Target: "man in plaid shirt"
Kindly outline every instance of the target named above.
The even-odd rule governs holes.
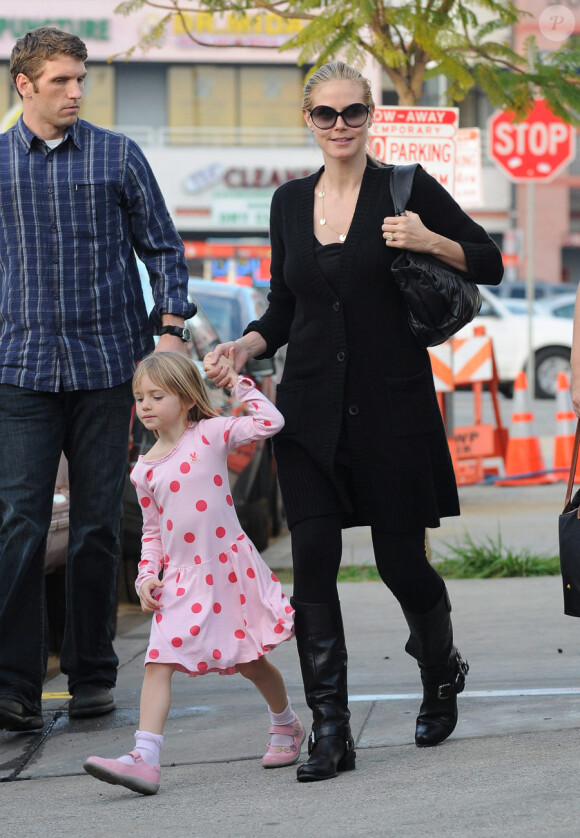
[[[44,594],[44,553],[52,512],[53,494],[61,452],[68,458],[71,500],[66,599],[67,613],[61,664],[72,694],[70,717],[96,716],[113,710],[117,663],[108,626],[116,604],[116,579],[119,556],[119,527],[132,402],[131,379],[137,362],[154,347],[153,332],[161,334],[156,351],[185,351],[188,334],[183,322],[196,311],[187,298],[188,272],[182,244],[149,165],[139,147],[129,138],[94,126],[77,118],[86,75],[86,47],[79,38],[49,26],[29,31],[15,43],[11,58],[11,75],[22,102],[22,117],[0,140],[0,412],[0,730],[34,730],[42,728],[41,695],[47,660]],[[148,319],[134,253],[144,261],[149,273],[156,306]]]

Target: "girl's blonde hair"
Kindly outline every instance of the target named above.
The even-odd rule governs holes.
[[[370,81],[365,77],[355,68],[341,61],[334,61],[326,64],[321,67],[308,78],[303,90],[303,95],[302,108],[306,110],[311,110],[313,106],[313,95],[315,88],[329,81],[342,80],[359,82],[363,90],[363,102],[366,106],[371,107],[375,105],[372,94]]]
[[[195,364],[189,357],[184,354],[173,352],[158,352],[146,356],[138,365],[133,377],[132,386],[134,395],[140,392],[140,383],[144,375],[148,376],[153,383],[165,391],[179,397],[184,404],[194,401],[194,405],[188,410],[188,419],[194,423],[201,419],[215,417],[218,413],[212,408],[206,387],[200,373]]]

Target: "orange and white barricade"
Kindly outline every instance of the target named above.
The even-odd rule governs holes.
[[[485,467],[484,459],[498,457],[505,459],[508,433],[501,420],[497,390],[498,378],[491,338],[487,337],[482,328],[475,328],[473,337],[463,338],[454,338],[449,344],[452,355],[451,364],[452,368],[453,388],[460,386],[470,386],[474,396],[473,425],[455,427],[447,434],[457,482],[460,486],[481,482],[488,474],[497,474],[497,468]],[[485,385],[489,390],[492,400],[495,424],[482,422],[482,396]],[[433,351],[439,347],[429,348],[437,391],[438,381],[434,374],[438,363],[433,361]],[[447,427],[446,415],[442,414]]]

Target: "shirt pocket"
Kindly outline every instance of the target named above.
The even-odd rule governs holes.
[[[407,378],[385,378],[386,384],[387,400],[392,430],[395,436],[403,437],[430,434],[441,426],[442,419],[436,397],[431,370],[428,368],[415,375]]]
[[[118,208],[119,202],[111,185],[104,182],[79,181],[69,185],[68,192],[65,198],[69,203],[71,215],[72,234],[76,237],[95,237],[107,235],[107,230],[119,229]]]

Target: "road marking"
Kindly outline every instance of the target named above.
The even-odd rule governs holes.
[[[67,691],[62,691],[58,692],[42,692],[42,700],[58,700],[56,699],[68,700],[72,697]]]
[[[526,689],[465,691],[459,695],[463,698],[511,697],[533,696],[568,695],[580,695],[580,687],[556,687],[554,688],[538,688]],[[378,701],[414,700],[423,698],[423,693],[408,693],[406,694],[371,694],[353,695],[349,696],[349,702]]]

